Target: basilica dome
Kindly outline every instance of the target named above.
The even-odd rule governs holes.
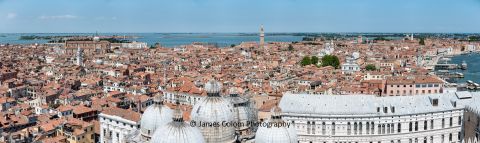
[[[240,88],[236,87],[230,87],[229,92],[230,96],[228,98],[233,105],[234,107],[234,118],[235,122],[242,123],[245,125],[243,126],[236,126],[236,132],[238,133],[240,141],[241,140],[246,139],[250,139],[254,137],[254,131],[256,130],[256,126],[249,126],[249,122],[250,123],[257,121],[257,112],[258,112],[254,106],[253,105],[248,96],[240,96],[241,93]]]
[[[194,105],[192,110],[191,115],[192,122],[203,123],[220,123],[225,122],[225,123],[234,121],[233,106],[231,102],[220,95],[221,87],[220,83],[212,80],[207,82],[205,86],[205,90],[207,91],[207,97],[203,98]],[[204,137],[206,142],[213,143],[220,143],[231,142],[235,141],[235,128],[232,126],[199,126],[200,129]]]
[[[258,143],[297,143],[297,135],[295,130],[293,126],[292,125],[289,127],[285,125],[281,126],[260,126],[257,131],[256,133],[255,142]],[[272,115],[270,119],[266,122],[279,125],[280,124],[285,123],[281,118],[281,109],[278,107],[276,107],[271,110]]]
[[[146,108],[146,109],[141,118],[141,133],[143,137],[147,138],[148,141],[150,139],[152,135],[159,126],[162,126],[172,121],[173,112],[170,108],[163,104],[163,100],[161,96],[162,95],[157,95],[154,99],[154,104]]]
[[[183,114],[179,106],[180,106],[178,102],[177,101],[177,106],[174,113],[173,117],[173,121],[163,126],[157,128],[157,130],[152,137],[152,139],[150,143],[205,143],[204,137],[203,136],[199,129],[200,128],[189,126],[191,125],[183,121]]]

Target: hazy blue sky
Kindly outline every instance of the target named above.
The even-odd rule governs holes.
[[[19,32],[150,32],[257,32],[260,24],[264,24],[266,32],[480,32],[480,0],[0,0],[0,33]]]

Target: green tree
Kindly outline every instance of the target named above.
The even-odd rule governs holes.
[[[339,68],[340,64],[340,62],[337,56],[333,55],[324,55],[326,56],[322,57],[321,62],[322,60],[322,65],[323,67],[327,66],[331,66],[337,69]]]
[[[236,45],[235,44],[231,44],[230,47],[235,47]]]
[[[369,65],[366,65],[365,69],[366,67],[366,70],[371,71],[377,70],[376,69],[375,65],[371,64],[367,64]]]
[[[311,64],[317,65],[319,60],[319,58],[315,56],[312,56],[311,59]]]
[[[294,49],[292,45],[290,44],[289,43],[288,49],[289,51],[293,51]]]
[[[419,44],[421,45],[425,45],[425,43],[424,38],[420,38]]]
[[[312,64],[311,63],[311,58],[309,56],[305,56],[302,60],[301,62],[301,66],[304,66]]]

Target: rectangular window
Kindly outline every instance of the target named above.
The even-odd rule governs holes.
[[[462,117],[460,115],[458,118],[458,125],[461,125],[462,123]]]
[[[425,119],[424,124],[424,130],[427,130],[427,121]]]
[[[443,117],[442,122],[442,128],[445,128],[445,119]]]
[[[453,118],[451,116],[449,122],[450,127],[453,126]]]

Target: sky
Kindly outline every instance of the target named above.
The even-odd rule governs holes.
[[[0,0],[0,33],[61,33],[128,32],[132,33],[143,32],[151,32],[168,33],[177,32],[181,33],[226,32],[258,32],[260,25],[264,25],[266,32],[386,32],[413,33],[427,32],[440,33],[480,33],[480,0]]]

